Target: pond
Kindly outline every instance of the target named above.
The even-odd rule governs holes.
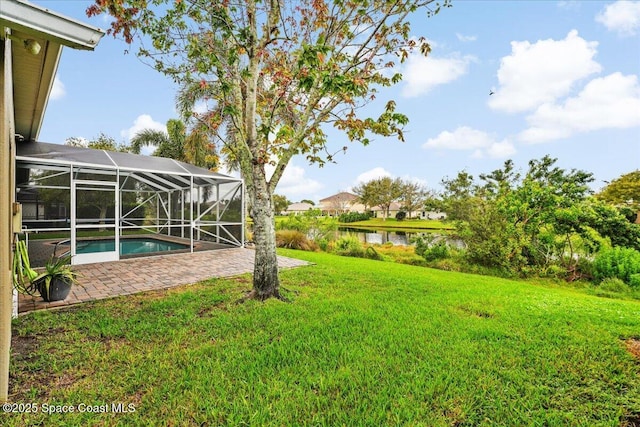
[[[394,245],[406,246],[411,245],[414,238],[427,235],[446,238],[448,244],[454,247],[459,248],[463,247],[463,242],[459,239],[443,234],[431,232],[411,232],[365,229],[346,227],[340,227],[338,231],[338,237],[349,234],[357,236],[361,242],[372,244],[384,244],[390,242]]]

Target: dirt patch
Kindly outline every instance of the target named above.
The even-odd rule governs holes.
[[[458,307],[458,309],[467,315],[486,319],[495,317],[494,316],[494,314],[480,308],[468,305],[463,305]]]
[[[232,281],[241,284],[251,284],[252,282],[251,278],[247,276],[237,276],[235,277],[227,278],[226,280]]]
[[[221,301],[212,305],[204,306],[200,308],[197,314],[198,317],[212,317],[215,311],[220,311],[227,312],[229,311],[228,302],[226,301]]]
[[[38,337],[34,336],[17,336],[13,335],[11,341],[11,351],[13,359],[22,360],[27,360],[33,357],[33,350],[37,347]]]
[[[640,361],[640,338],[630,338],[626,340],[625,341],[625,345],[628,351],[639,361]],[[638,421],[640,422],[640,417]],[[640,427],[640,424],[636,424],[639,425]]]
[[[622,421],[621,427],[640,427],[640,414],[635,414],[630,416],[626,416]]]

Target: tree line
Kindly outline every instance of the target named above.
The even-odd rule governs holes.
[[[557,166],[557,159],[546,156],[529,162],[527,171],[523,173],[516,170],[511,160],[506,161],[502,168],[475,177],[463,171],[453,178],[445,178],[442,182],[444,188],[440,201],[450,220],[456,222],[456,229],[466,246],[465,257],[472,263],[523,276],[549,271],[559,271],[569,279],[592,276],[591,261],[600,251],[613,247],[628,248],[635,251],[640,251],[640,225],[634,223],[640,206],[640,175],[637,171],[619,178],[595,196],[589,185],[594,179],[591,173],[574,169],[566,170]]]

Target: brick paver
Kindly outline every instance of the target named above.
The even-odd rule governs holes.
[[[41,298],[19,295],[19,313],[36,310],[65,306],[101,299],[153,290],[164,289],[193,283],[214,277],[228,277],[253,272],[255,250],[243,248],[230,248],[193,253],[165,255],[75,266],[81,286],[74,286],[65,301],[46,303]],[[305,261],[278,256],[278,268],[291,268],[310,265]]]

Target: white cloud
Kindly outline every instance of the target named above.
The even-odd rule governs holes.
[[[593,59],[597,52],[598,42],[589,42],[580,37],[576,30],[571,30],[565,39],[557,41],[551,39],[541,40],[533,44],[527,41],[511,41],[512,51],[511,55],[502,58],[498,74],[499,86],[489,100],[489,106],[494,109],[513,113],[532,110],[545,103],[552,102],[558,98],[569,94],[576,82],[594,73],[600,72],[602,67]]]
[[[303,198],[308,198],[325,187],[322,183],[306,177],[304,168],[291,164],[289,164],[285,170],[277,186],[276,193],[279,194],[284,195],[291,200],[297,200]],[[273,169],[267,172],[269,176],[273,173]]]
[[[403,97],[416,97],[427,93],[436,86],[448,83],[457,79],[468,72],[470,62],[474,61],[475,57],[469,55],[461,57],[457,54],[447,58],[438,58],[431,56],[426,57],[418,53],[413,53],[408,58],[402,70],[404,85],[402,92]]]
[[[504,140],[505,141],[493,143],[485,150],[489,157],[494,158],[506,158],[515,154],[516,150],[514,146],[510,141]]]
[[[565,100],[563,104],[545,104],[539,107],[532,115],[526,119],[531,126],[519,135],[523,141],[534,143],[569,137],[576,133],[585,132],[602,129],[620,129],[640,126],[640,86],[637,75],[625,76],[617,72],[604,77],[592,79],[576,97]]]
[[[443,149],[473,151],[472,157],[480,158],[488,156],[495,158],[501,158],[513,155],[516,151],[512,143],[507,140],[498,141],[485,132],[465,126],[461,126],[452,132],[444,131],[434,138],[430,138],[422,147],[426,149]]]
[[[59,79],[57,75],[56,75],[54,79],[50,95],[51,100],[57,100],[63,98],[66,94],[65,86],[64,86],[63,82]]]
[[[377,167],[362,173],[356,178],[356,185],[361,183],[365,183],[375,179],[386,177],[392,177],[392,174],[384,169],[383,167]]]
[[[159,122],[153,120],[151,116],[147,114],[142,114],[135,119],[133,125],[129,128],[121,131],[121,136],[129,140],[135,136],[139,132],[146,129],[150,129],[158,131],[166,132],[166,125]]]
[[[154,121],[150,115],[146,114],[142,114],[135,119],[133,124],[130,128],[122,130],[120,133],[122,137],[127,139],[129,141],[139,132],[146,129],[150,129],[158,131],[166,132],[166,126],[159,122]],[[146,146],[141,149],[141,154],[146,155],[150,155],[155,151],[156,147],[154,146]]]
[[[469,36],[461,34],[462,33],[456,33],[456,36],[459,41],[464,42],[470,42],[478,40],[476,35],[469,35]]]
[[[604,25],[610,31],[615,31],[621,36],[630,36],[635,35],[640,26],[640,2],[626,1],[619,1],[607,5],[595,18],[596,21]]]

